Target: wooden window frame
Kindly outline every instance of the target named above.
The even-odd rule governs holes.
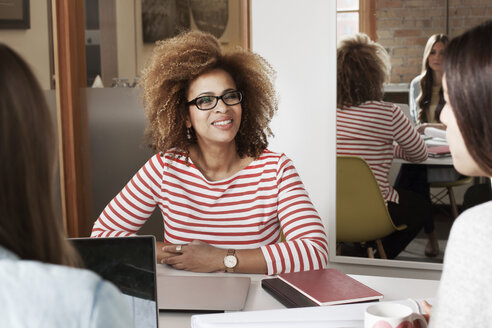
[[[337,10],[337,14],[340,13],[358,13],[359,19],[359,32],[367,34],[371,39],[371,40],[376,41],[376,0],[359,0],[359,10]]]
[[[359,18],[359,28],[360,32],[367,34],[371,39],[371,40],[376,41],[376,0],[359,0],[359,11],[360,9]]]
[[[61,197],[63,226],[68,237],[83,237],[89,235],[93,223],[92,217],[92,202],[90,176],[90,157],[88,133],[88,119],[84,91],[86,84],[85,30],[84,17],[84,0],[52,0],[52,13],[55,73],[57,114],[58,122]]]

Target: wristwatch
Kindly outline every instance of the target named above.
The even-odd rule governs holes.
[[[233,249],[229,249],[226,256],[224,258],[224,264],[226,268],[226,272],[230,272],[230,273],[234,272],[234,270],[238,263],[238,260],[235,254],[236,252],[237,251]]]

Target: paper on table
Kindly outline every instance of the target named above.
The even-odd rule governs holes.
[[[440,146],[448,145],[448,144],[446,139],[436,138],[432,138],[425,140],[425,142],[427,147]]]
[[[446,131],[444,130],[439,129],[430,127],[424,129],[424,137],[427,147],[438,146],[447,145],[446,135]]]
[[[283,328],[300,327],[307,328],[330,327],[346,328],[351,327],[363,327],[364,315],[365,308],[375,303],[369,303],[360,303],[318,307],[298,308],[275,310],[237,312],[217,314],[193,315],[191,321],[191,328],[198,328],[220,327],[241,328],[258,328],[267,326],[270,328]],[[400,300],[389,302],[403,304],[409,306],[416,312],[418,312],[417,304],[420,300],[415,301],[411,300]]]
[[[446,131],[441,129],[430,127],[428,127],[424,129],[424,134],[433,138],[447,139],[446,138]]]

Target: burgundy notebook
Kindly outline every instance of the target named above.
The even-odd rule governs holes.
[[[330,305],[351,303],[369,301],[376,301],[383,298],[383,295],[343,273],[335,269],[323,269],[317,270],[281,274],[277,277],[286,283],[308,299],[318,305]]]
[[[429,156],[434,158],[437,157],[446,157],[451,155],[450,153],[450,149],[448,145],[443,145],[441,146],[432,146],[427,148]]]

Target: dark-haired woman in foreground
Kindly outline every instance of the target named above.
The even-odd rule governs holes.
[[[90,271],[78,269],[80,259],[63,234],[60,218],[55,215],[53,193],[56,158],[56,145],[52,119],[41,89],[32,72],[24,60],[6,45],[0,44],[0,271],[0,327],[133,327],[129,313],[129,306],[115,286],[105,281]]]
[[[443,80],[444,96],[446,103],[439,118],[445,124],[447,137],[456,170],[465,175],[492,177],[492,21],[488,21],[455,38],[447,46],[445,62],[445,72]],[[489,201],[465,211],[454,222],[446,248],[443,271],[437,302],[430,321],[431,327],[445,328],[450,327],[489,327],[492,322],[492,259],[488,251],[492,248],[492,202]]]

